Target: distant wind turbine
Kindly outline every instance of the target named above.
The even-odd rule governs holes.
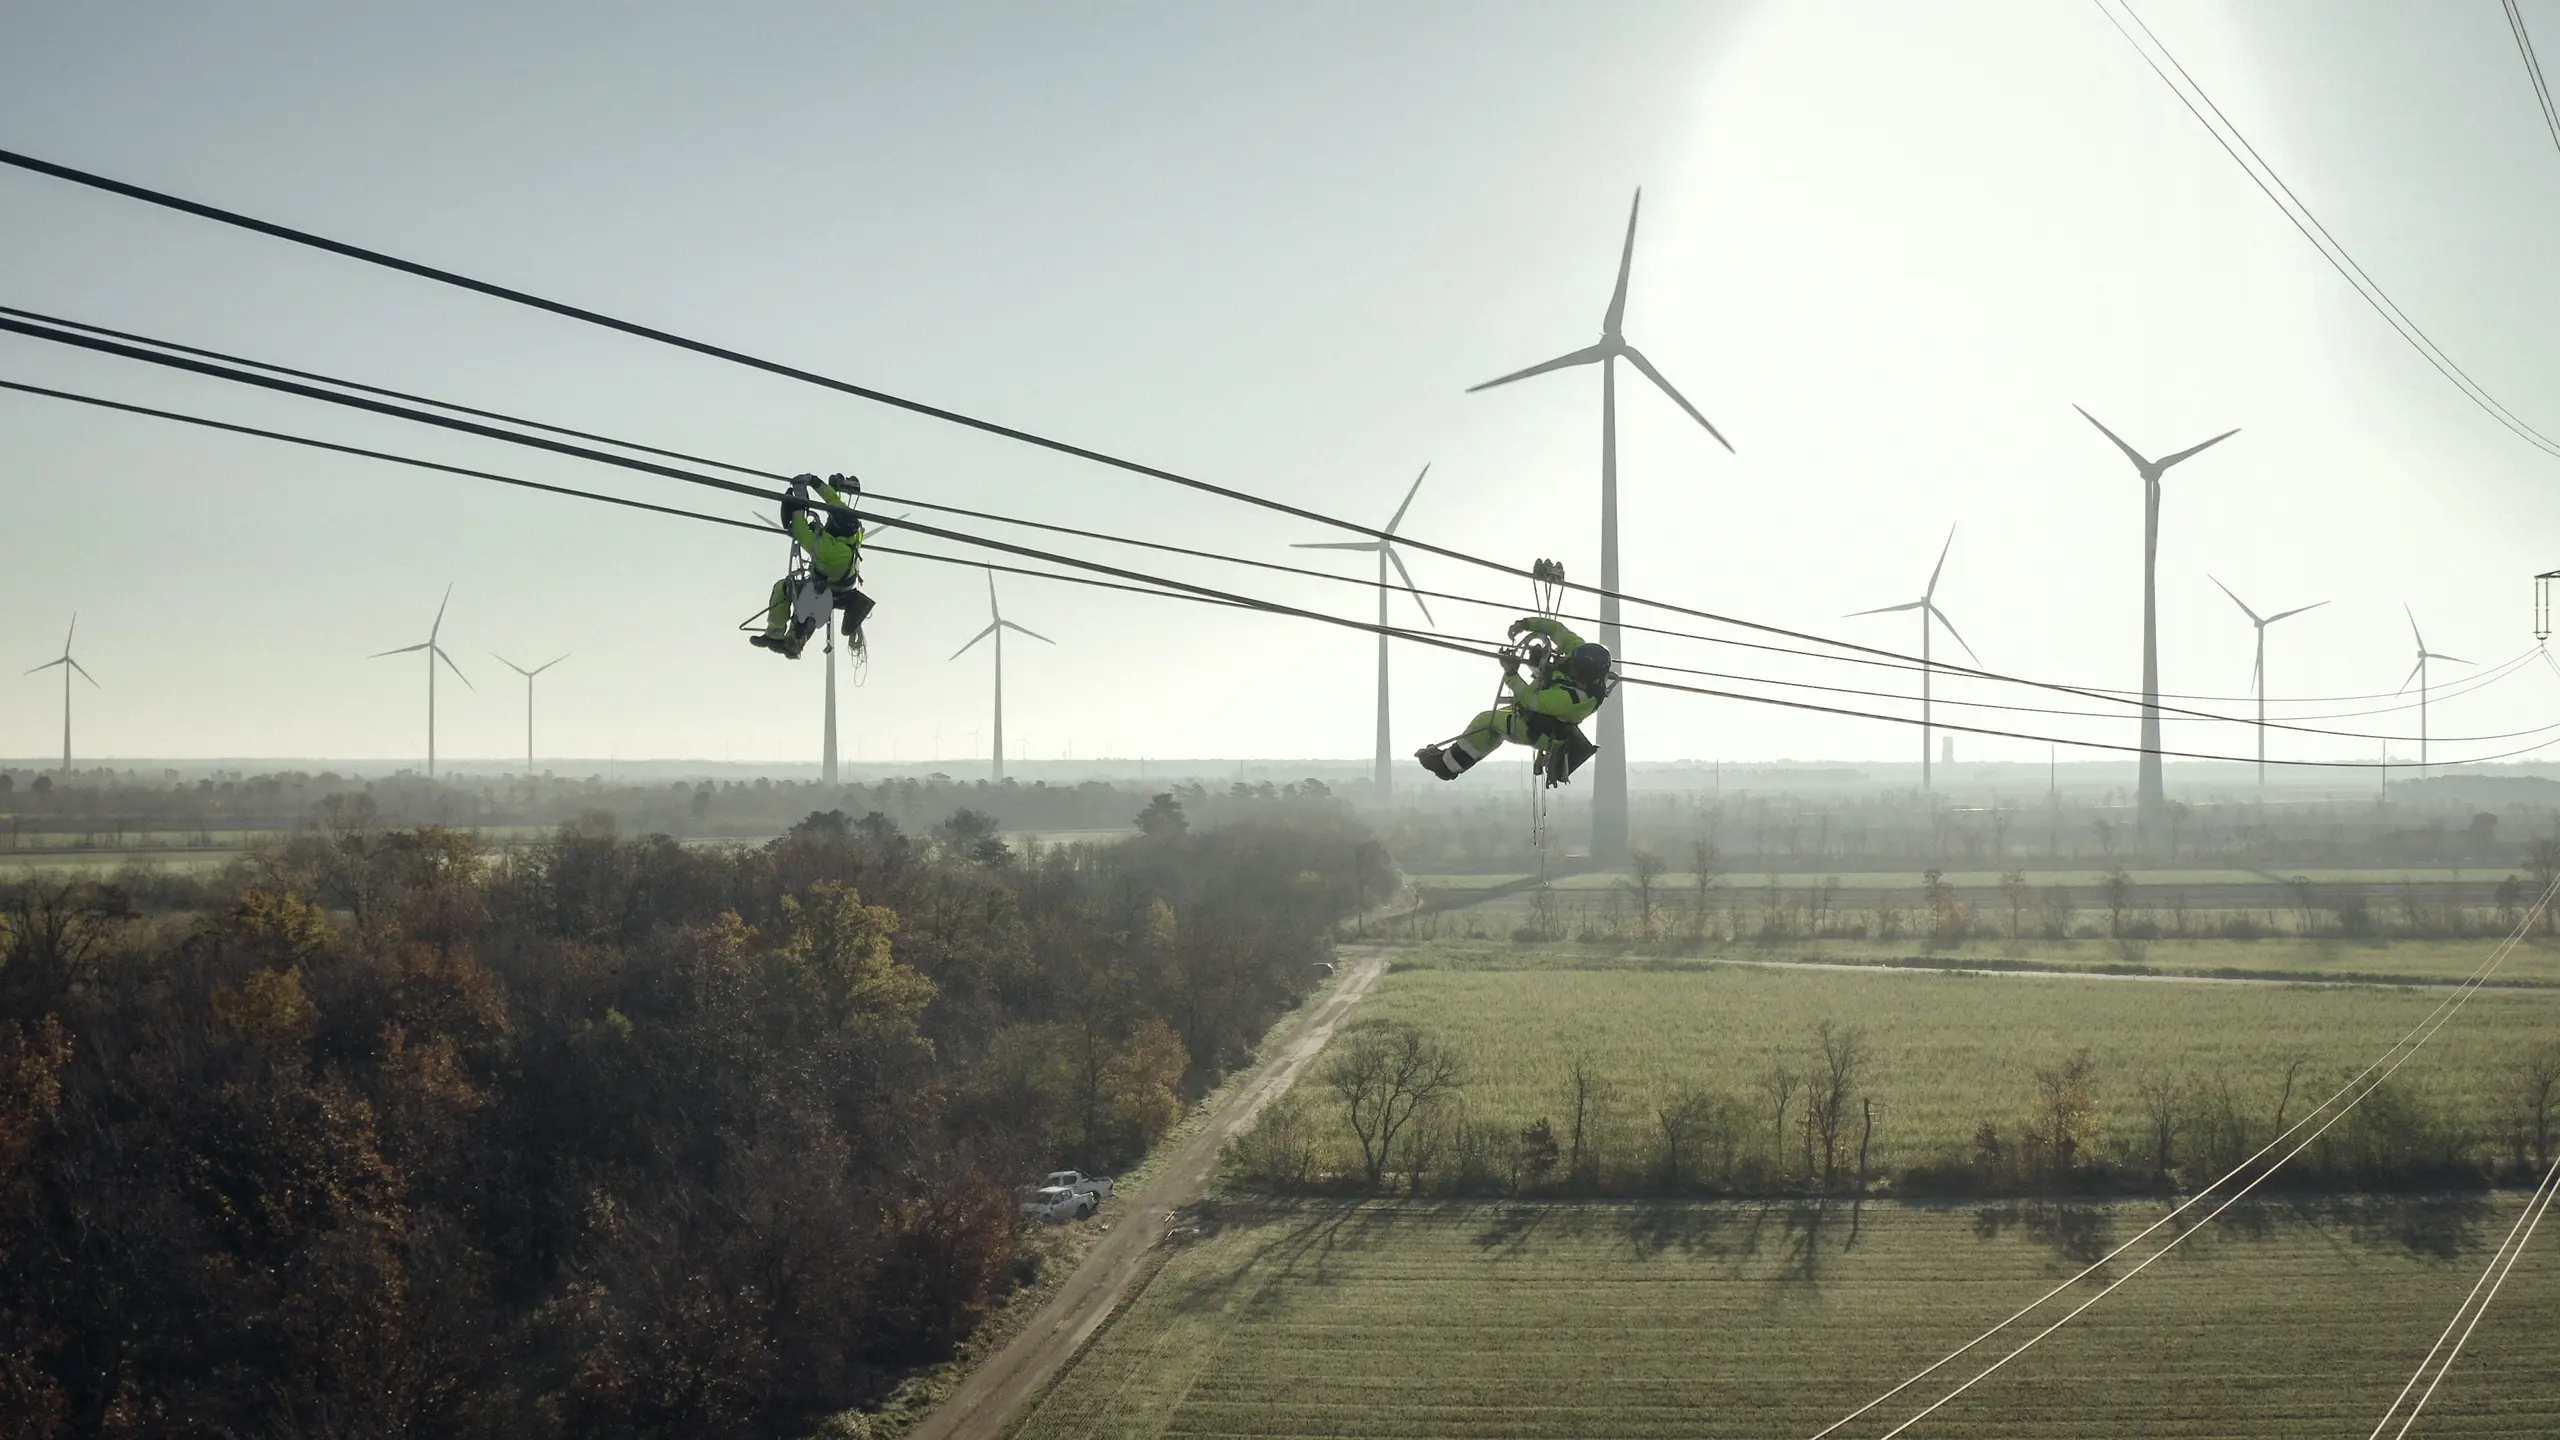
[[[1732,447],[1715,428],[1622,334],[1641,192],[1639,188],[1631,208],[1621,261],[1598,343],[1470,388],[1468,394],[1552,371],[1591,364],[1600,365],[1603,381],[1601,452],[1601,588],[1599,641],[1616,656],[1623,656],[1618,593],[1620,588],[1615,417],[1615,362],[1624,358],[1731,452]],[[1627,698],[1622,689],[1598,714],[1598,748],[1593,797],[1592,859],[1609,865],[1626,859],[1628,839],[1628,799],[1624,715]]]
[[[2411,610],[2404,604],[2404,612],[2408,615],[2416,645],[2416,664],[2397,693],[2405,693],[2412,681],[2418,685],[2420,696],[2420,771],[2422,779],[2426,774],[2428,765],[2428,719],[2429,663],[2432,659],[2467,665],[2475,663],[2458,657],[2429,650]]]
[[[72,768],[72,696],[71,677],[75,672],[95,688],[102,688],[73,656],[73,638],[76,634],[76,612],[66,632],[65,648],[60,657],[23,672],[32,675],[47,669],[62,668],[64,672],[62,771],[67,774]]]
[[[367,658],[376,658],[423,651],[427,654],[428,695],[427,718],[427,777],[432,780],[436,774],[436,663],[439,659],[470,689],[477,690],[438,643],[442,618],[449,603],[451,587],[450,583],[431,626],[430,636],[422,643],[377,653]]]
[[[2077,404],[2073,408],[2106,436],[2138,469],[2145,486],[2145,521],[2143,603],[2143,674],[2138,783],[2138,830],[2144,849],[2157,853],[2167,835],[2167,813],[2162,771],[2157,640],[2156,579],[2162,475],[2169,469],[2239,432],[2237,428],[2157,460],[2146,458]]]
[[[534,691],[533,680],[540,674],[569,657],[565,654],[530,670],[520,666],[503,656],[490,652],[493,658],[501,659],[501,663],[525,678],[527,682],[527,726],[526,777],[530,782],[534,773]]]
[[[2316,602],[2262,618],[2216,577],[2208,576],[2251,621],[2255,629],[2255,661],[2253,667],[2252,684],[2256,702],[2257,755],[2257,784],[2262,797],[2265,786],[2266,745],[2266,696],[2265,677],[2266,629],[2276,622],[2324,606],[2328,601]]]
[[[1968,655],[1979,663],[1979,659],[1945,614],[1934,602],[1934,594],[1950,549],[1956,527],[1952,526],[1922,596],[1914,601],[1854,613],[1848,618],[1906,611],[1918,611],[1922,618],[1921,673],[1922,702],[1921,755],[1922,787],[1925,793],[1932,789],[1932,640],[1934,625],[1944,625]]]
[[[1000,616],[991,570],[987,575],[991,623],[951,656],[954,661],[982,640],[993,637],[994,683],[993,758],[992,779],[1003,781],[1005,757],[1003,672],[1003,633],[1008,629],[1052,645],[1057,642]]]
[[[1378,802],[1385,806],[1393,797],[1389,702],[1389,567],[1391,563],[1427,620],[1436,625],[1395,548],[1392,540],[1430,467],[1426,464],[1383,531],[1386,539],[1351,542],[1312,542],[1296,544],[1293,548],[1375,552],[1378,557],[1378,652],[1376,741],[1374,780]]]

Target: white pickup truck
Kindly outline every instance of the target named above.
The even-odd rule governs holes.
[[[1024,1214],[1032,1219],[1059,1221],[1075,1220],[1091,1215],[1100,1203],[1098,1197],[1056,1186],[1045,1186],[1033,1189],[1023,1198],[1022,1206]]]
[[[1041,1183],[1042,1188],[1054,1187],[1092,1196],[1096,1202],[1111,1196],[1113,1192],[1113,1181],[1110,1177],[1091,1176],[1072,1170],[1063,1170],[1049,1173]]]

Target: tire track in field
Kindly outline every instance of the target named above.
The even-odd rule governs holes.
[[[908,1433],[912,1440],[997,1440],[1015,1415],[1077,1355],[1124,1300],[1167,1233],[1174,1213],[1198,1199],[1213,1176],[1225,1142],[1248,1126],[1264,1106],[1287,1090],[1323,1048],[1343,1019],[1386,971],[1385,950],[1342,946],[1343,971],[1277,1049],[1170,1155],[1109,1234],[1096,1243],[1066,1282],[1013,1337],[964,1376],[948,1397]]]

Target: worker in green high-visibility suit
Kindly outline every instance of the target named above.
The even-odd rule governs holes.
[[[856,587],[864,532],[860,516],[838,487],[849,487],[858,498],[860,484],[854,476],[838,474],[822,481],[812,474],[796,477],[781,504],[781,521],[809,562],[809,574],[796,580],[790,574],[775,582],[770,597],[765,632],[749,636],[751,643],[794,659],[831,609],[844,610],[844,634],[855,638],[874,603]]]
[[[1587,642],[1558,621],[1541,615],[1518,619],[1508,630],[1515,643],[1528,636],[1543,640],[1545,658],[1532,678],[1521,675],[1524,656],[1518,648],[1503,651],[1507,700],[1478,715],[1457,739],[1417,750],[1416,757],[1425,769],[1445,780],[1456,778],[1506,741],[1536,746],[1542,755],[1549,784],[1562,783],[1598,750],[1578,727],[1604,703],[1615,683],[1607,647]]]

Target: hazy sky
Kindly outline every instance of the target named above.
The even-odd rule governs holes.
[[[1431,461],[1407,530],[1441,544],[1596,577],[1598,375],[1583,369],[1476,396],[1463,387],[1594,338],[1633,188],[1646,187],[1628,332],[1738,446],[1730,457],[1629,374],[1620,394],[1627,588],[1693,605],[1909,648],[1910,617],[1839,618],[1916,595],[1950,523],[1961,523],[1939,599],[1987,665],[2096,685],[2138,684],[2140,486],[2072,402],[2154,453],[2245,428],[2169,478],[2160,573],[2166,687],[2229,696],[2248,688],[2249,631],[2207,572],[2264,610],[2335,601],[2273,632],[2278,694],[2388,692],[2410,666],[2404,600],[2438,649],[2490,663],[2528,648],[2528,576],[2560,564],[2554,462],[2500,431],[2408,351],[2266,203],[2090,6],[2047,1],[1550,5],[100,5],[0,0],[0,143],[1374,523]],[[0,663],[45,661],[81,612],[81,749],[91,755],[405,757],[423,746],[420,667],[365,655],[420,639],[448,580],[447,645],[480,689],[443,688],[445,754],[502,757],[521,747],[522,685],[489,657],[575,656],[542,682],[546,754],[814,758],[821,669],[752,651],[731,627],[758,605],[782,558],[771,540],[0,395]],[[1272,558],[1335,533],[13,171],[0,178],[0,300],[785,470],[856,470],[883,489]],[[2533,421],[2557,427],[2560,169],[2497,5],[2268,0],[2241,10],[2160,0],[2143,13],[2364,265],[2475,375]],[[1008,645],[1009,731],[1035,755],[1362,755],[1372,727],[1372,643],[1353,632],[1007,579],[1005,613],[1059,641]],[[957,758],[986,743],[987,658],[945,659],[986,622],[977,572],[880,557],[868,682],[846,693],[846,757]],[[733,514],[746,502],[5,338],[0,373]],[[1641,692],[1629,712],[1633,756],[1909,758],[1907,728]],[[1452,732],[1489,692],[1480,663],[1399,652],[1399,748]],[[2433,713],[2439,737],[2545,724],[2560,682],[2540,666]],[[52,754],[61,695],[49,676],[0,682],[0,756]],[[1636,657],[1909,690],[1909,676],[1796,666],[1687,642],[1637,641]],[[1364,592],[1185,564],[1165,571],[1365,616]],[[1416,556],[1423,582],[1525,603],[1525,586]],[[2133,726],[2009,716],[2010,725],[2130,740]],[[2171,743],[2244,752],[2245,731],[2179,726]],[[2042,758],[2040,743],[1962,740],[1965,758]],[[2278,753],[2372,755],[2374,742],[2285,739]],[[1444,629],[1487,635],[1500,615],[1436,605]],[[2525,6],[2560,59],[2560,3]],[[2335,723],[2412,734],[2406,712]]]

